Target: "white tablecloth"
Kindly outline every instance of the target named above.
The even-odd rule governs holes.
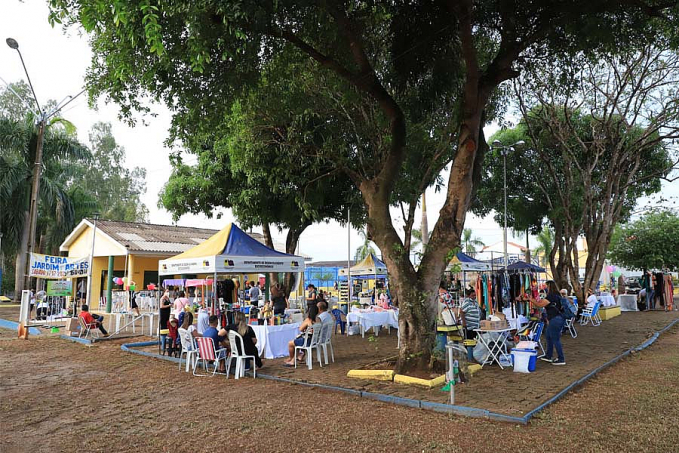
[[[621,311],[638,311],[637,302],[637,295],[625,294],[627,295],[618,295],[618,303],[621,307]]]
[[[288,342],[295,339],[299,332],[300,323],[294,323],[275,326],[268,326],[250,325],[255,333],[257,340],[257,346],[260,356],[263,354],[264,358],[269,359],[289,356],[288,347]]]
[[[610,295],[602,295],[600,296],[599,297],[599,301],[600,299],[602,303],[602,307],[607,307],[616,306],[616,302],[614,297]]]
[[[392,309],[380,312],[362,312],[352,311],[347,316],[347,321],[350,323],[360,323],[364,330],[368,330],[370,327],[388,325],[394,328],[398,328],[398,313]]]

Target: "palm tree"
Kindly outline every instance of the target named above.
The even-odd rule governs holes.
[[[478,237],[472,238],[472,230],[469,228],[464,228],[462,238],[461,240],[462,248],[466,254],[473,254],[477,252],[476,248],[486,246]]]
[[[16,252],[15,298],[20,297],[24,281],[23,276],[28,252],[30,195],[37,140],[37,132],[33,115],[27,115],[25,119],[19,121],[0,117],[0,210],[4,214],[0,218],[0,230],[3,234],[3,249],[8,252]],[[72,197],[76,163],[88,159],[90,154],[86,147],[78,142],[67,123],[62,119],[58,118],[51,121],[45,131],[43,146],[43,167],[40,183],[37,238],[45,238],[52,246],[75,226],[76,216],[76,207]]]
[[[360,234],[363,240],[363,244],[356,249],[354,260],[358,262],[364,259],[371,254],[375,254],[375,250],[372,248],[370,239],[368,237],[367,231],[360,231]]]
[[[553,229],[549,227],[544,227],[537,236],[537,239],[540,245],[535,249],[536,256],[542,254],[541,264],[544,268],[547,265],[548,257],[553,247],[555,238]]]

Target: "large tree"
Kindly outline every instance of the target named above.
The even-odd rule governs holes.
[[[577,70],[573,65],[565,66],[570,73],[564,78],[563,68],[536,71],[523,79],[516,90],[523,119],[516,128],[498,133],[496,138],[505,144],[522,137],[529,148],[509,155],[512,195],[520,204],[509,203],[512,221],[524,227],[531,223],[540,225],[544,217],[555,228],[554,244],[549,254],[553,277],[564,287],[570,283],[580,297],[598,282],[615,225],[628,217],[639,197],[657,192],[677,162],[670,143],[679,135],[679,97],[673,87],[679,82],[679,59],[674,53],[646,46],[620,56],[602,57],[596,62],[581,57]],[[487,178],[495,181],[486,187],[495,187],[494,193],[482,191],[486,206],[497,210],[501,199],[502,161],[499,157],[488,160]],[[585,239],[588,254],[584,264],[579,262],[579,239]],[[585,268],[584,284],[580,283],[579,270]]]
[[[614,263],[629,269],[644,270],[653,269],[673,271],[679,270],[679,216],[672,212],[660,210],[656,212],[650,212],[637,220],[617,227],[612,237],[609,253],[609,259]]]
[[[79,170],[81,176],[77,182],[77,186],[92,196],[103,219],[133,222],[143,222],[148,221],[148,209],[140,199],[146,190],[146,169],[138,167],[131,169],[126,168],[124,163],[126,154],[125,149],[118,144],[113,135],[110,123],[97,122],[91,128],[89,134],[89,140],[92,153],[92,159],[86,162]]]
[[[365,113],[374,115],[380,130],[368,130],[369,136],[385,138],[375,143],[359,135],[359,145],[339,147],[331,158],[360,190],[367,213],[369,235],[382,251],[400,301],[399,334],[402,338],[398,367],[428,366],[434,341],[436,312],[435,291],[450,250],[458,247],[472,191],[475,169],[479,170],[486,145],[480,128],[493,114],[487,110],[501,83],[517,76],[527,62],[564,50],[584,48],[600,52],[652,34],[651,22],[663,21],[661,14],[674,5],[654,1],[612,2],[602,0],[529,2],[429,0],[410,2],[301,1],[275,0],[256,2],[237,0],[190,2],[177,0],[110,3],[105,0],[51,0],[51,21],[79,22],[92,37],[93,65],[90,71],[91,95],[103,94],[122,105],[124,115],[145,108],[141,103],[145,93],[165,102],[177,113],[175,127],[217,114],[258,77],[274,56],[286,51],[299,60],[313,60],[329,85],[340,87],[339,96],[371,108],[347,110],[356,127],[365,124]],[[440,158],[451,162],[445,201],[417,271],[408,258],[408,249],[397,232],[390,211],[403,163],[411,158],[438,174]],[[448,113],[443,124],[428,128],[429,134],[448,137],[452,143],[440,155],[422,159],[410,150],[409,115],[429,116],[439,109]],[[405,103],[404,99],[421,99],[418,105]]]

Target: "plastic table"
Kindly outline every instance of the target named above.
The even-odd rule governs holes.
[[[489,330],[481,329],[474,329],[477,334],[477,340],[484,344],[489,351],[489,355],[481,365],[482,367],[486,364],[495,362],[499,365],[501,369],[504,369],[499,359],[503,357],[507,360],[511,360],[507,351],[507,333],[514,329],[510,327],[502,329]],[[497,334],[489,342],[483,334]]]
[[[283,357],[288,357],[289,353],[288,348],[288,342],[294,340],[299,333],[299,329],[300,323],[293,323],[289,324],[277,325],[272,326],[268,325],[251,325],[257,339],[257,348],[260,355],[267,359]]]

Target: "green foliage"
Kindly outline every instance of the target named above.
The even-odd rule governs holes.
[[[612,239],[608,255],[610,260],[615,264],[631,269],[641,270],[646,269],[659,269],[673,271],[679,271],[679,216],[671,212],[665,211],[660,211],[647,214],[638,220],[620,226],[616,229]]]
[[[354,259],[355,262],[360,262],[368,256],[375,253],[375,251],[371,244],[372,244],[371,240],[370,240],[366,231],[361,230],[359,233],[363,241],[361,245],[356,249]]]
[[[124,166],[125,150],[117,144],[112,132],[110,124],[100,122],[93,125],[89,134],[89,139],[92,152],[92,159],[80,167],[80,179],[77,185],[81,190],[90,195],[95,202],[102,219],[132,222],[143,222],[148,221],[148,210],[141,200],[141,196],[146,192],[146,172],[144,168],[136,167],[131,170]]]
[[[462,248],[466,254],[470,254],[472,255],[477,252],[477,247],[484,247],[485,245],[482,240],[476,237],[472,237],[473,233],[470,228],[464,228],[461,240]]]
[[[537,239],[539,244],[534,251],[536,255],[542,255],[541,263],[543,267],[547,266],[550,252],[551,252],[554,246],[555,240],[554,235],[554,231],[551,227],[545,226],[537,235]]]

